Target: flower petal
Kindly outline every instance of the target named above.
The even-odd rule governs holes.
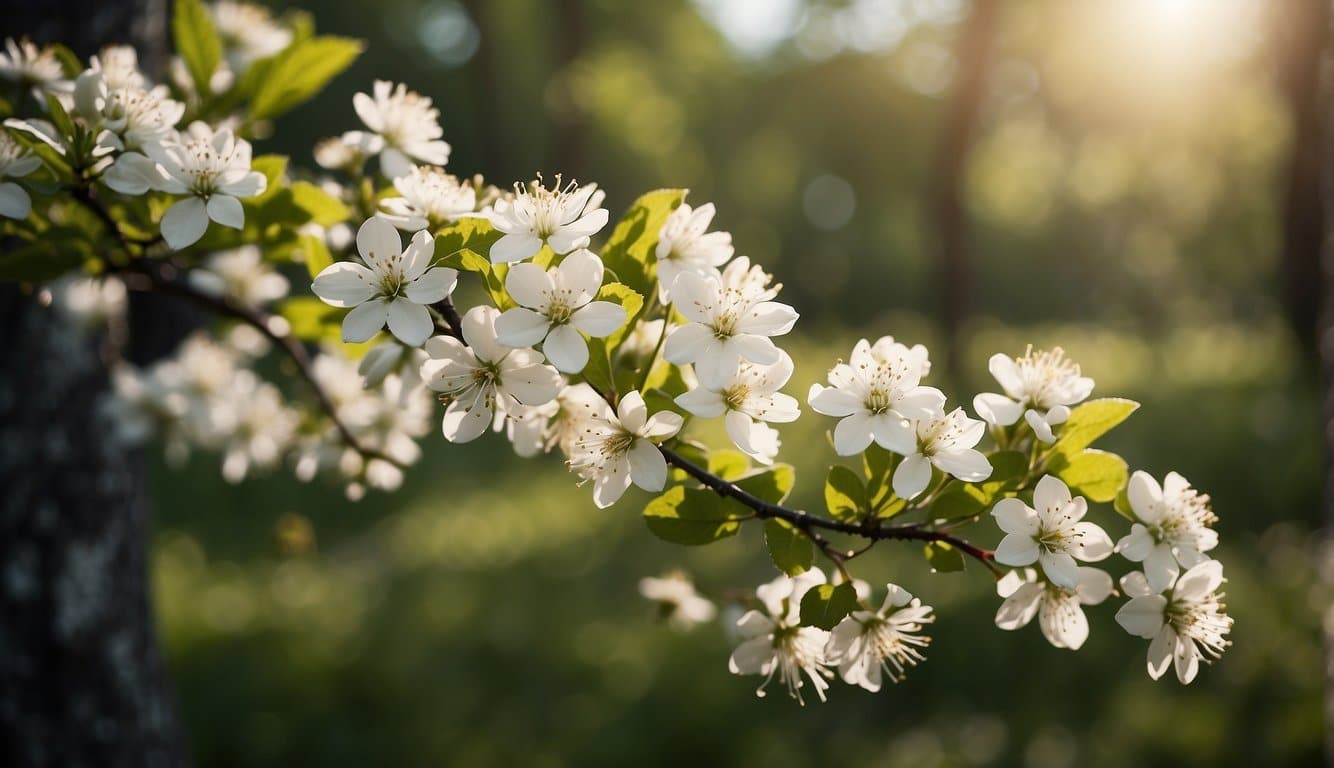
[[[647,439],[640,438],[635,440],[627,455],[630,466],[630,475],[634,484],[643,489],[652,492],[661,491],[665,486],[667,471],[666,461],[656,446]]]
[[[1130,634],[1147,639],[1154,637],[1164,625],[1164,612],[1167,600],[1160,594],[1133,598],[1119,609],[1115,617],[1117,622]]]
[[[204,201],[197,197],[188,197],[173,204],[165,213],[160,223],[160,228],[164,239],[171,248],[179,250],[194,244],[202,237],[207,228],[209,219]]]
[[[869,416],[864,413],[855,413],[841,419],[837,424],[834,431],[834,445],[837,453],[842,456],[849,456],[858,454],[866,450],[873,440]]]
[[[356,343],[365,342],[375,335],[385,324],[388,318],[388,302],[382,299],[375,299],[361,304],[354,308],[344,318],[342,329],[342,341]]]
[[[1036,512],[1017,498],[1008,498],[998,501],[994,506],[991,513],[1002,531],[1011,534],[1016,534],[1033,538],[1037,536],[1040,526],[1039,519]]]
[[[238,230],[244,228],[244,212],[240,202],[236,197],[223,194],[214,194],[209,199],[206,206],[207,213],[210,219],[224,226]]]
[[[1073,556],[1069,554],[1048,552],[1043,551],[1037,559],[1049,581],[1054,585],[1068,589],[1075,589],[1078,584],[1078,567]]]
[[[311,289],[324,303],[337,307],[351,307],[368,301],[375,293],[374,283],[376,279],[374,273],[362,265],[350,262],[337,262],[322,270],[312,283]]]
[[[525,232],[516,234],[506,234],[491,246],[489,253],[489,258],[493,264],[519,262],[534,256],[542,248],[542,241],[532,234]]]
[[[398,230],[390,223],[379,217],[373,216],[363,223],[357,232],[356,241],[359,253],[370,268],[380,274],[384,274],[388,271],[393,260],[402,253],[402,243]]]
[[[500,343],[516,348],[529,347],[543,340],[547,335],[550,328],[550,320],[544,315],[523,307],[514,307],[500,314],[495,320],[494,325],[496,336]]]
[[[976,395],[973,401],[974,411],[986,422],[1000,426],[1009,426],[1017,422],[1022,415],[1023,409],[1021,404],[1003,395],[992,393],[983,393]]]
[[[536,263],[527,262],[513,265],[507,273],[505,283],[506,290],[516,302],[522,306],[545,313],[548,309],[553,295],[553,282],[549,273]]]
[[[593,301],[575,311],[569,321],[577,328],[592,337],[599,338],[609,336],[627,322],[627,312],[623,307],[614,303],[605,301]]]
[[[430,336],[434,326],[427,308],[403,298],[399,298],[389,302],[387,315],[389,331],[405,344],[411,347],[420,347]]]
[[[437,303],[444,300],[453,290],[457,283],[458,271],[451,268],[441,267],[435,267],[427,270],[409,283],[405,288],[404,296],[413,302],[424,305]]]
[[[923,492],[930,483],[932,475],[932,464],[922,453],[915,453],[904,458],[895,471],[892,480],[892,484],[895,494],[904,499],[911,500]]]
[[[570,325],[561,325],[552,329],[546,337],[543,347],[543,351],[549,361],[560,371],[566,373],[577,373],[583,370],[589,360],[589,352],[587,343],[577,329]]]

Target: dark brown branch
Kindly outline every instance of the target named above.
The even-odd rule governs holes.
[[[995,574],[994,553],[951,534],[918,525],[886,526],[879,521],[871,519],[858,523],[829,519],[766,501],[694,464],[670,448],[658,446],[665,460],[722,497],[733,499],[754,511],[756,516],[763,519],[782,519],[802,531],[827,553],[840,568],[849,555],[832,550],[819,531],[827,530],[872,540],[908,540],[946,543],[980,562]]]

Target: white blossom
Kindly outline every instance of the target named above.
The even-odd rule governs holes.
[[[582,432],[575,438],[569,461],[570,468],[584,479],[594,481],[594,501],[598,508],[607,508],[619,499],[632,482],[644,490],[656,492],[664,488],[667,475],[666,461],[655,444],[675,435],[684,422],[678,414],[666,410],[651,415],[639,391],[631,391],[621,398],[615,414],[607,412],[594,415],[584,423]]]
[[[986,457],[974,448],[985,433],[986,423],[968,417],[961,407],[940,416],[915,420],[913,425],[916,436],[916,451],[905,456],[895,471],[892,481],[894,492],[903,499],[913,499],[925,490],[931,480],[932,466],[965,482],[978,482],[990,476],[992,469]]]
[[[1200,661],[1210,663],[1221,656],[1230,643],[1225,637],[1230,631],[1234,620],[1224,612],[1223,595],[1217,591],[1224,581],[1222,564],[1214,560],[1207,560],[1188,569],[1165,594],[1155,591],[1141,572],[1133,571],[1121,579],[1122,590],[1132,598],[1116,613],[1116,619],[1129,634],[1151,640],[1147,656],[1147,667],[1150,677],[1157,680],[1173,663],[1180,683],[1189,684],[1197,675]]]
[[[506,263],[526,260],[537,254],[545,243],[555,254],[565,254],[588,245],[591,237],[608,223],[609,212],[600,206],[605,196],[594,184],[579,186],[573,181],[562,188],[561,177],[557,175],[555,188],[547,190],[540,177],[529,188],[516,183],[514,196],[495,200],[490,217],[495,228],[504,234],[490,249],[489,255],[492,263]]]
[[[269,10],[259,5],[231,0],[216,0],[207,6],[224,49],[228,66],[235,74],[242,74],[256,61],[273,56],[287,48],[292,43],[293,35],[290,29],[274,21]]]
[[[221,297],[225,295],[247,305],[260,306],[276,301],[286,296],[289,288],[287,279],[264,262],[259,248],[251,243],[232,250],[212,254],[207,258],[203,267],[190,271],[189,282],[197,289],[210,295]]]
[[[323,269],[313,282],[312,289],[324,302],[333,306],[353,308],[344,319],[342,328],[344,342],[366,342],[387,324],[391,333],[405,344],[415,347],[423,344],[432,333],[434,324],[427,306],[443,300],[455,289],[458,273],[452,268],[430,266],[434,253],[434,241],[429,232],[419,231],[404,250],[398,230],[392,224],[378,217],[371,217],[362,224],[356,236],[357,248],[366,266],[352,262],[337,262]]]
[[[1090,395],[1094,387],[1094,380],[1081,375],[1079,366],[1068,359],[1061,348],[1035,352],[1030,344],[1024,357],[1016,359],[998,353],[989,359],[989,369],[1006,394],[984,393],[975,396],[974,409],[988,423],[1008,427],[1024,417],[1039,439],[1047,443],[1055,442],[1054,428],[1069,419],[1070,406],[1080,403]]]
[[[127,290],[124,282],[113,276],[90,277],[76,274],[62,277],[50,286],[53,305],[86,329],[104,327],[109,323],[124,317],[127,305]]]
[[[679,275],[672,288],[674,307],[688,322],[671,333],[663,348],[663,358],[676,365],[692,363],[704,386],[716,388],[723,386],[744,359],[763,366],[778,362],[781,353],[770,337],[788,334],[798,318],[798,313],[789,305],[773,301],[781,286],[768,287],[770,277],[758,265],[752,267],[748,258],[740,257],[727,266],[720,278],[704,277],[688,272]]]
[[[251,147],[247,141],[235,137],[230,129],[225,128],[215,131],[204,122],[194,122],[178,141],[164,144],[154,158],[164,176],[156,187],[162,191],[187,197],[174,203],[162,217],[161,232],[168,245],[175,249],[182,249],[198,241],[203,235],[210,221],[238,230],[244,226],[244,213],[239,199],[261,194],[268,184],[263,173],[251,170]]]
[[[719,268],[732,258],[734,250],[730,233],[720,231],[705,233],[716,212],[711,202],[695,209],[683,202],[668,216],[661,229],[656,250],[658,287],[660,300],[665,304],[671,302],[671,288],[680,273],[689,272],[705,277],[715,276],[721,279]]]
[[[684,573],[672,572],[660,578],[646,577],[639,581],[639,592],[645,598],[657,604],[661,618],[665,619],[675,628],[682,631],[691,629],[700,624],[711,621],[716,615],[716,606],[709,600],[699,595],[690,579]]]
[[[53,47],[39,47],[26,38],[19,41],[7,37],[4,50],[0,52],[0,79],[34,88],[34,96],[40,99],[43,90],[55,93],[68,93],[70,84],[64,77],[64,68]]]
[[[400,196],[383,199],[380,204],[384,210],[380,215],[401,229],[413,232],[427,228],[435,229],[464,217],[474,215],[477,202],[476,188],[470,182],[464,182],[438,168],[427,166],[415,166],[406,174],[392,181]]]
[[[997,582],[997,592],[1004,600],[995,617],[995,623],[1000,629],[1015,630],[1027,625],[1037,615],[1043,636],[1055,647],[1078,651],[1089,635],[1089,624],[1081,606],[1099,604],[1114,592],[1112,577],[1103,570],[1082,566],[1077,569],[1077,582],[1074,588],[1061,587],[1042,579],[1034,569],[1028,568],[1009,572]]]
[[[1067,485],[1055,476],[1045,475],[1039,480],[1034,492],[1034,508],[1015,498],[1002,499],[994,507],[991,513],[1006,534],[995,551],[995,562],[1016,567],[1040,563],[1047,579],[1057,586],[1074,589],[1078,586],[1079,574],[1076,561],[1095,562],[1103,560],[1113,552],[1113,545],[1105,531],[1094,523],[1081,521],[1087,512],[1087,501],[1082,497],[1072,497]]]
[[[508,270],[505,286],[509,294],[520,306],[506,310],[496,321],[497,334],[502,343],[516,347],[526,347],[542,342],[544,355],[557,369],[566,373],[577,373],[585,367],[589,358],[587,343],[581,333],[596,338],[607,337],[626,323],[627,311],[617,303],[594,300],[602,284],[604,273],[603,263],[597,255],[585,248],[569,254],[558,266],[546,270],[532,262],[516,264]]]
[[[440,393],[447,405],[442,425],[443,435],[452,442],[468,442],[480,436],[492,423],[498,409],[509,410],[518,405],[539,406],[555,397],[561,387],[561,377],[552,367],[542,364],[542,355],[530,349],[512,349],[497,341],[494,324],[499,312],[494,307],[478,306],[468,311],[460,323],[464,342],[449,336],[437,336],[427,340],[426,351],[431,358],[422,363],[422,377],[428,387]]]
[[[829,687],[828,678],[832,677],[825,654],[831,633],[818,628],[800,625],[800,605],[802,598],[810,589],[826,582],[825,573],[813,567],[794,578],[783,575],[757,589],[756,594],[765,611],[749,610],[735,623],[741,642],[728,659],[731,673],[743,675],[764,675],[765,679],[756,691],[757,696],[763,697],[767,686],[776,675],[794,699],[803,704],[802,690],[808,680],[822,702]]]
[[[895,682],[904,678],[906,667],[915,665],[924,658],[920,650],[930,644],[930,638],[919,634],[925,625],[934,622],[933,609],[896,584],[887,584],[887,595],[879,611],[854,610],[832,630],[825,651],[829,665],[836,665],[843,680],[872,692],[880,691],[884,672]]]
[[[240,370],[225,394],[230,406],[235,412],[235,423],[224,439],[222,472],[224,479],[233,484],[243,480],[252,468],[268,469],[276,466],[295,435],[300,419],[298,414],[286,407],[278,389],[272,385],[262,381],[249,370]]]
[[[787,353],[780,350],[776,362],[766,365],[743,362],[720,384],[711,387],[706,384],[686,392],[675,399],[676,403],[694,415],[703,418],[723,417],[727,434],[740,450],[763,464],[771,464],[779,447],[778,434],[767,423],[788,423],[796,420],[800,414],[798,400],[779,391],[789,380],[793,372],[793,361]]]
[[[40,159],[6,132],[0,129],[0,180],[7,178],[20,178],[28,175],[40,168],[42,164]],[[26,190],[18,184],[13,182],[0,181],[0,216],[16,219],[25,219],[31,211],[31,198]]]
[[[379,155],[381,172],[388,178],[396,179],[409,173],[416,162],[440,166],[446,165],[451,150],[450,145],[441,139],[443,131],[438,121],[440,111],[433,107],[431,99],[407,89],[405,85],[378,80],[374,82],[373,95],[358,93],[354,95],[354,109],[370,132],[352,131],[343,135],[344,142],[357,148],[366,155]]]
[[[1209,507],[1209,497],[1194,490],[1185,478],[1175,472],[1169,472],[1161,485],[1146,472],[1136,471],[1130,479],[1127,492],[1135,520],[1131,532],[1117,543],[1117,551],[1130,561],[1143,563],[1144,574],[1154,592],[1161,592],[1175,582],[1182,568],[1191,568],[1208,559],[1203,553],[1213,549],[1218,544],[1218,534],[1210,527],[1217,519]]]
[[[930,369],[927,349],[919,344],[910,348],[886,335],[872,344],[862,338],[854,347],[849,362],[836,364],[828,373],[829,388],[813,383],[808,394],[808,402],[817,413],[840,418],[834,430],[834,446],[839,455],[854,455],[866,450],[873,441],[885,449],[904,455],[917,453],[917,436],[912,420],[932,419],[939,415],[946,397],[936,388],[921,385],[920,381]]]

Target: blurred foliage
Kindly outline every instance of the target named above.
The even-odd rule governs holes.
[[[347,504],[334,487],[304,486],[281,475],[227,487],[209,458],[153,474],[158,528],[153,566],[161,621],[198,763],[208,765],[836,765],[1315,765],[1322,740],[1319,612],[1330,600],[1313,566],[1320,479],[1317,400],[1277,299],[1278,194],[1288,150],[1288,118],[1271,81],[1265,5],[1255,0],[1108,0],[1005,3],[966,186],[971,222],[972,306],[954,401],[987,387],[986,356],[1061,343],[1098,383],[1097,394],[1132,396],[1145,404],[1108,445],[1157,476],[1176,468],[1215,498],[1236,645],[1190,688],[1147,679],[1143,645],[1114,624],[1115,601],[1090,610],[1092,638],[1077,655],[1048,647],[1035,628],[1003,633],[990,623],[999,600],[979,569],[931,576],[914,545],[881,546],[861,574],[903,584],[939,609],[927,663],[878,696],[839,685],[829,704],[800,709],[779,693],[755,699],[752,680],[726,674],[731,643],[716,626],[682,637],[657,624],[634,588],[638,577],[682,565],[707,589],[769,579],[759,525],[708,548],[681,550],[644,531],[637,494],[602,512],[554,459],[521,464],[498,439],[457,448],[432,435],[403,492]],[[789,345],[799,368],[790,389],[797,396],[862,335],[926,342],[943,361],[929,199],[954,65],[952,49],[968,9],[963,0],[664,0],[657,2],[361,0],[303,5],[327,32],[366,39],[367,53],[323,96],[282,119],[256,152],[293,152],[356,124],[349,97],[378,77],[404,81],[436,99],[453,152],[450,169],[505,184],[543,169],[601,183],[615,212],[648,188],[689,186],[693,203],[712,199],[740,248],[775,272],[803,319]],[[827,421],[813,415],[781,431],[800,478],[792,502],[818,508],[831,451],[822,450]]]

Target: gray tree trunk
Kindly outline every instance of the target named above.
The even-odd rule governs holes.
[[[99,405],[109,386],[107,369],[99,354],[99,341],[68,325],[62,316],[17,287],[0,286],[0,326],[7,336],[0,357],[0,626],[0,763],[9,766],[174,766],[186,764],[184,744],[162,659],[149,600],[146,561],[149,522],[144,498],[142,454],[121,449],[108,439],[108,426]],[[165,52],[166,4],[161,0],[4,0],[0,5],[9,31],[42,42],[61,41],[84,57],[108,42],[133,42],[140,48],[142,64],[150,71],[160,71]],[[157,307],[135,303],[133,326],[167,325],[150,321]],[[156,333],[138,340],[156,349],[137,356],[145,358],[169,345]]]

